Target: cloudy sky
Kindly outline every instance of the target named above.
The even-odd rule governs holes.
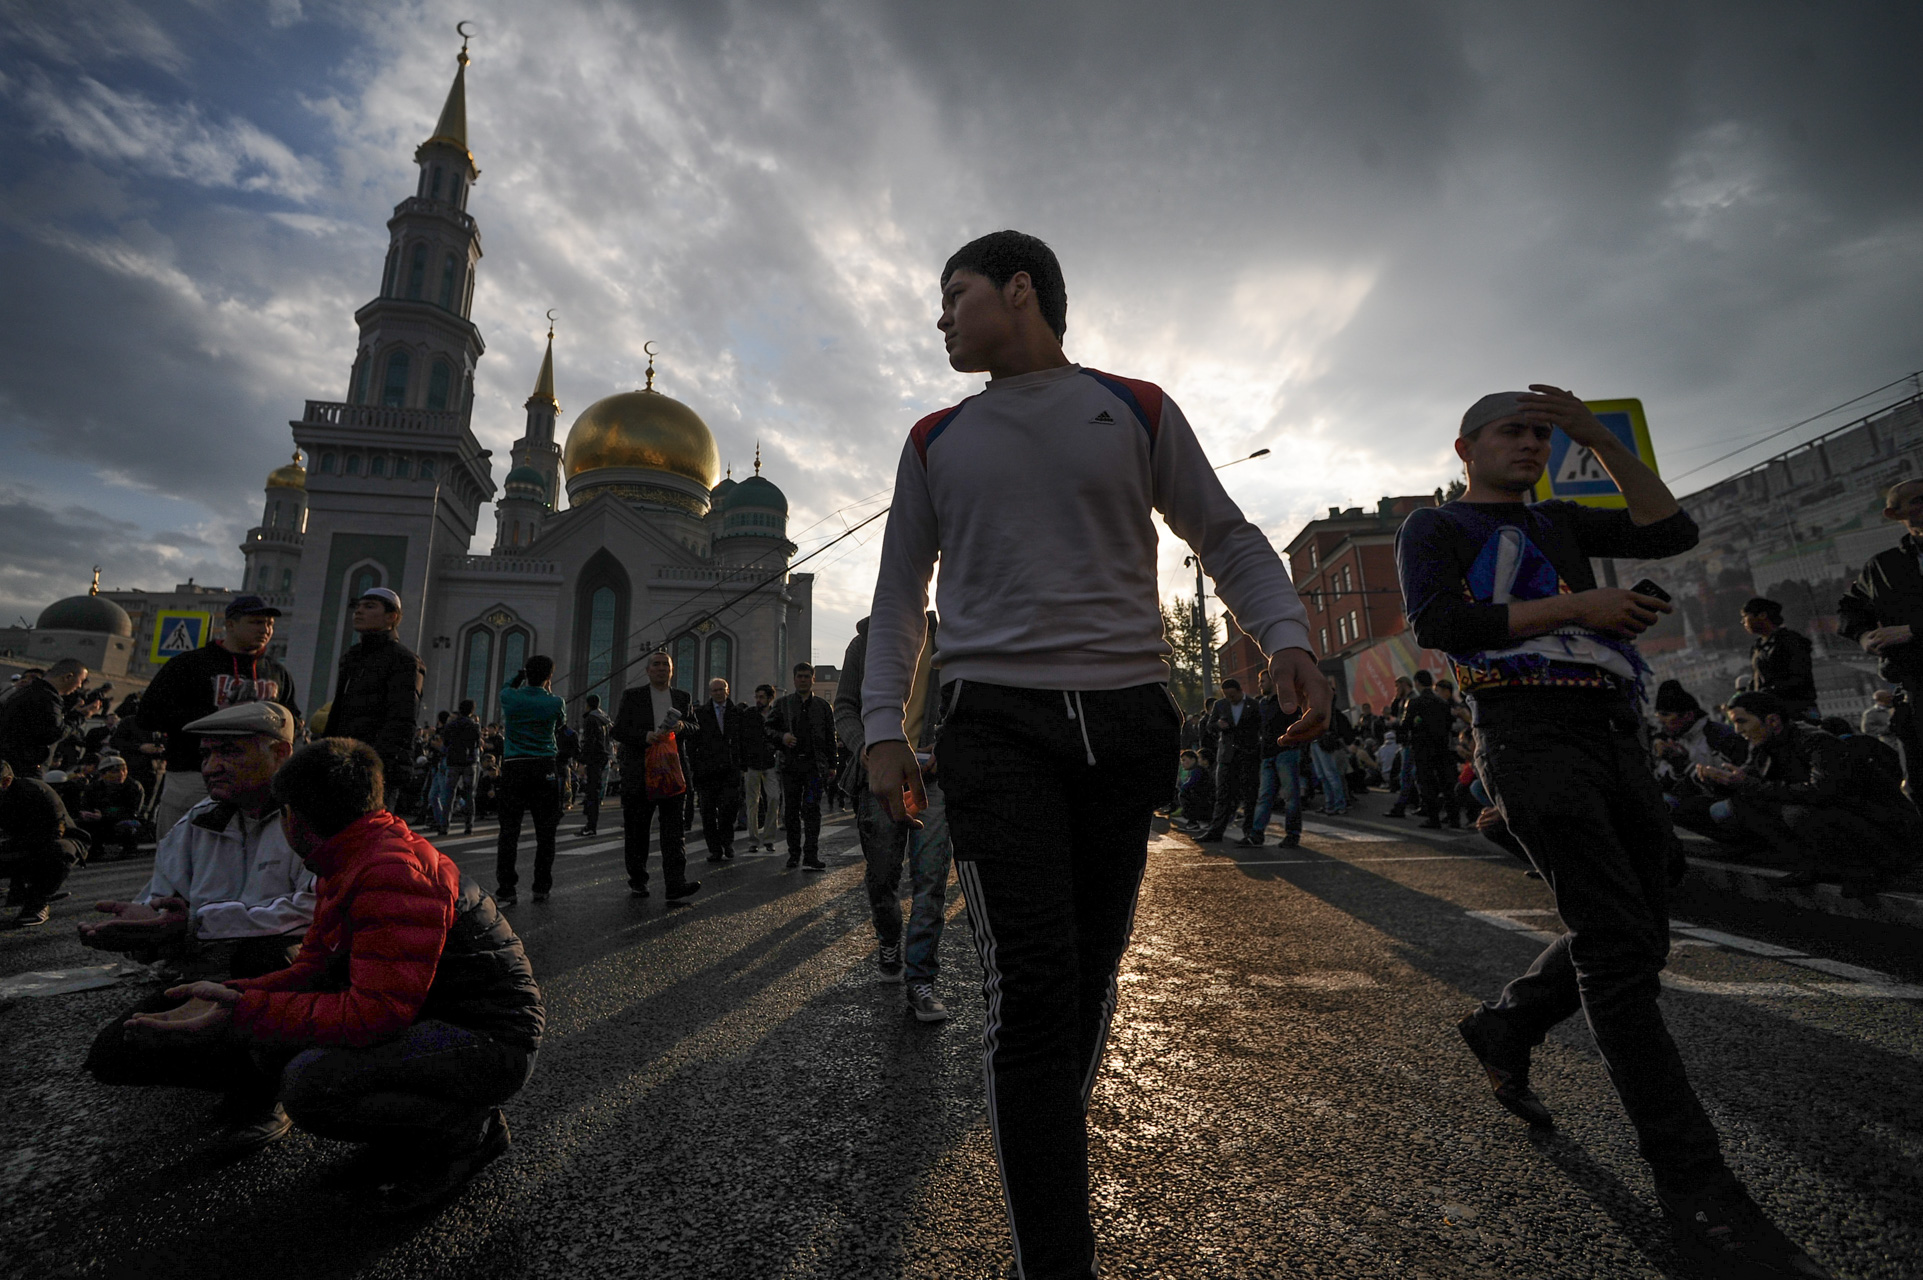
[[[1044,237],[1065,263],[1071,358],[1165,385],[1223,461],[1269,446],[1273,455],[1223,473],[1234,494],[1279,543],[1316,511],[1446,484],[1454,419],[1481,392],[1540,380],[1645,402],[1665,474],[1679,476],[1746,442],[1923,367],[1923,78],[1914,73],[1923,9],[1900,3],[1677,4],[957,2],[809,0],[409,4],[0,0],[0,620],[82,588],[96,562],[108,587],[237,581],[242,538],[304,398],[344,398],[357,307],[376,292],[390,207],[413,189],[412,148],[429,133],[454,68],[456,19],[473,20],[468,113],[485,250],[472,312],[486,339],[473,427],[503,474],[553,306],[564,422],[599,396],[639,385],[646,339],[662,350],[660,388],[700,411],[740,475],[759,441],[805,550],[882,505],[906,427],[979,385],[946,369],[934,324],[940,263],[966,238],[1009,225]],[[876,542],[847,540],[818,559],[816,659],[835,661],[871,591]],[[1767,455],[1772,445],[1684,477],[1685,491]],[[1164,537],[1164,590],[1184,590],[1179,548]]]

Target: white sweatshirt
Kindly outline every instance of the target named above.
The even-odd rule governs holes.
[[[867,742],[903,739],[903,711],[923,637],[930,577],[940,556],[938,663],[944,679],[1074,691],[1120,689],[1169,679],[1158,586],[1155,511],[1192,547],[1241,628],[1269,655],[1286,648],[1309,649],[1307,615],[1273,546],[1229,498],[1180,410],[1154,385],[1071,365],[989,382],[983,392],[916,424],[902,452],[869,625],[863,720]]]
[[[135,900],[143,904],[174,895],[188,902],[189,929],[198,939],[217,940],[280,935],[304,931],[312,922],[316,901],[313,876],[286,840],[278,811],[263,820],[250,819],[235,806],[208,799],[197,804],[159,841],[152,878]]]

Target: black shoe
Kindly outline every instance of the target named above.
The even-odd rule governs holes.
[[[597,829],[590,827],[585,827],[576,833],[577,837],[583,838],[596,836],[598,834]]]
[[[1299,847],[1301,841],[1299,833],[1291,833],[1285,835],[1280,842],[1280,847],[1291,848]]]
[[[1421,829],[1428,829],[1432,830],[1441,829],[1443,825],[1439,819],[1433,817],[1429,817],[1419,824]]]
[[[1221,843],[1224,839],[1223,835],[1205,832],[1202,834],[1191,837],[1195,843]]]
[[[1738,1186],[1725,1191],[1694,1195],[1681,1195],[1658,1190],[1658,1198],[1680,1251],[1710,1276],[1760,1280],[1767,1277],[1794,1277],[1806,1280],[1829,1280],[1830,1273],[1816,1263],[1768,1219],[1744,1189]]]
[[[733,848],[724,849],[722,856],[723,861],[732,861],[735,856]]]
[[[723,855],[719,853],[714,853],[707,856],[706,861],[711,864],[723,861]]]
[[[790,855],[785,863],[786,869],[794,869],[800,866],[800,859],[799,855]]]
[[[827,869],[824,863],[817,857],[808,857],[802,863],[802,869],[806,871],[814,871],[819,872]]]
[[[1462,829],[1462,824],[1459,818],[1449,818],[1445,824],[1448,829],[1458,831]]]
[[[1405,807],[1400,805],[1394,805],[1387,812],[1385,816],[1399,818],[1407,816],[1407,812]]]
[[[283,1107],[276,1103],[264,1110],[257,1110],[253,1114],[239,1117],[222,1126],[210,1146],[210,1154],[223,1159],[236,1159],[250,1155],[285,1137],[291,1129],[291,1121]]]
[[[1259,836],[1245,835],[1236,841],[1237,847],[1261,847],[1264,843],[1264,837]]]
[[[51,911],[49,906],[42,904],[38,906],[23,906],[7,927],[18,929],[30,928],[46,924],[51,920]]]
[[[637,887],[631,886],[630,891],[630,898],[643,899],[650,897],[650,892],[648,888],[644,886]]]
[[[497,908],[509,908],[518,904],[518,898],[513,891],[497,891],[494,898]]]
[[[451,1198],[477,1174],[508,1149],[511,1139],[503,1113],[497,1108],[490,1114],[486,1136],[474,1151],[456,1156],[412,1162],[397,1175],[372,1187],[367,1206],[370,1212],[380,1217],[400,1217],[427,1210]]]
[[[685,881],[679,885],[668,887],[665,892],[664,897],[670,901],[684,899],[698,892],[701,887],[700,881]]]
[[[532,893],[532,901],[538,904],[547,902],[550,896],[550,892],[537,890]]]
[[[1534,1127],[1554,1128],[1554,1119],[1540,1099],[1528,1085],[1529,1051],[1510,1048],[1482,1019],[1484,1014],[1479,1010],[1458,1021],[1457,1029],[1484,1069],[1499,1104]]]

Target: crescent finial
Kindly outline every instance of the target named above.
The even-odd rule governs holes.
[[[464,43],[471,37],[471,33],[464,30],[471,20],[462,20],[456,24],[457,33],[463,38]]]
[[[644,342],[644,353],[652,360],[655,354],[653,347],[653,340]]]

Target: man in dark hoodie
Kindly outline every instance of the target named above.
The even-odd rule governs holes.
[[[154,677],[139,705],[138,722],[143,730],[165,734],[166,776],[154,810],[155,831],[163,837],[180,817],[208,795],[201,773],[200,736],[186,731],[185,726],[228,706],[258,701],[274,701],[299,718],[293,678],[284,665],[266,654],[281,612],[256,595],[238,595],[226,606],[223,631],[210,643],[170,659]]]
[[[424,680],[424,667],[419,657],[396,638],[403,611],[398,594],[387,588],[371,588],[355,602],[351,619],[359,641],[342,655],[327,727],[329,736],[355,739],[371,745],[382,758],[386,803],[402,806],[412,792],[413,742]]]

